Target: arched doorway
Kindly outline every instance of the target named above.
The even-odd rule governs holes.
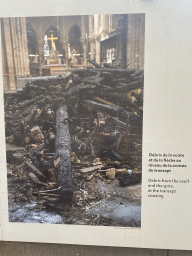
[[[71,63],[73,63],[73,65],[77,65],[81,64],[81,60],[83,55],[83,50],[81,42],[80,43],[81,33],[80,28],[76,25],[75,25],[70,29],[69,34],[69,39],[70,49],[71,59]]]
[[[26,26],[27,35],[28,45],[28,49],[29,55],[36,55],[37,53],[37,40],[36,33],[32,27],[31,27],[30,23],[27,23]]]

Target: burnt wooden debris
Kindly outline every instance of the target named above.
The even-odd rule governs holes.
[[[118,178],[122,186],[126,186],[136,184],[140,182],[141,180],[141,172],[137,173],[135,173],[127,174],[129,173],[123,174]]]
[[[68,122],[68,117],[67,106],[62,106],[60,107],[59,107],[56,113],[56,141],[55,146],[56,152],[55,156],[56,160],[55,161],[55,165],[57,181],[61,188],[61,200],[67,202],[72,203],[73,191],[72,181],[71,164],[71,146],[69,129]]]
[[[15,180],[29,186],[33,185],[33,196],[50,196],[53,189],[62,202],[72,204],[74,192],[80,188],[77,181],[83,175],[93,175],[86,179],[89,180],[97,174],[99,178],[110,179],[118,178],[122,186],[141,182],[142,124],[143,116],[143,80],[144,74],[143,70],[137,71],[129,68],[125,69],[114,68],[109,65],[102,66],[90,60],[94,67],[90,67],[69,72],[61,76],[38,79],[26,84],[24,88],[16,93],[4,95],[5,125],[7,148],[7,159],[8,167],[15,168],[16,176]],[[141,174],[126,175],[128,169],[135,170]],[[32,197],[27,196],[29,202]],[[127,114],[130,118],[126,121]]]

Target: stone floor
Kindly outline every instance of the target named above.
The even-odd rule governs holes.
[[[73,245],[49,244],[33,243],[15,242],[0,242],[0,256],[58,256],[136,256],[192,256],[192,251],[182,251],[168,250],[152,249],[130,248],[105,247],[95,246]]]

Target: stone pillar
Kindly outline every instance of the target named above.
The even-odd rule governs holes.
[[[91,55],[90,54],[90,59],[95,59],[96,58],[95,53],[95,39],[93,38],[89,38],[90,47],[90,51]]]
[[[100,26],[100,19],[99,15],[94,15],[94,31],[95,45],[96,57],[95,59],[96,63],[100,64],[100,36],[99,32]]]
[[[93,15],[89,15],[89,37],[92,38],[94,34],[94,16]]]
[[[16,33],[17,29],[16,28],[16,18],[11,18],[11,24],[12,36],[13,52],[14,57],[15,69],[16,74],[18,77],[21,76],[21,70],[20,61],[19,50],[19,46],[18,39]]]
[[[4,91],[8,91],[10,86],[9,85],[9,76],[5,74],[8,74],[8,66],[7,62],[6,53],[5,48],[6,50],[5,41],[5,36],[3,26],[3,19],[1,19],[1,42],[2,58],[2,62],[3,78],[3,87]]]
[[[12,31],[13,47],[13,53],[15,57],[15,65],[17,77],[22,77],[22,73],[21,58],[21,48],[19,35],[17,18],[11,18],[11,20],[12,26],[11,24]]]
[[[98,36],[95,36],[95,44],[96,58],[95,59],[96,63],[100,64],[100,35],[96,35]]]
[[[62,37],[60,41],[62,45],[62,47],[65,52],[65,62],[67,69],[68,67],[68,57],[69,59],[68,52],[68,38],[64,36],[65,37]]]
[[[42,17],[38,17],[39,26],[38,35],[38,48],[39,60],[39,64],[40,68],[43,68],[44,66],[44,36],[42,26]]]
[[[105,35],[109,33],[109,15],[101,15],[101,22],[102,32],[101,30],[102,35]]]
[[[68,47],[69,42],[68,39],[68,32],[67,21],[67,17],[62,17],[62,25],[61,29],[62,33],[60,41],[62,45],[62,47],[65,52],[65,62],[67,69],[69,65]]]
[[[44,66],[44,39],[38,39],[38,48],[39,60],[39,64],[40,68],[43,68]]]
[[[85,16],[83,16],[85,15],[81,16],[81,37],[80,41],[82,44],[83,50],[83,54],[84,64],[86,67],[87,63],[87,42],[86,33],[85,20]]]
[[[87,39],[85,38],[81,38],[80,41],[82,43],[83,51],[83,55],[84,63],[83,63],[86,67],[87,63]]]
[[[23,52],[22,36],[21,32],[20,19],[21,18],[16,18],[16,28],[18,41],[19,47],[19,53],[20,69],[21,67],[20,72],[20,77],[24,77],[25,76],[24,72],[24,68],[23,57],[24,59]]]
[[[7,87],[8,90],[16,90],[16,79],[15,75],[16,75],[15,69],[13,52],[12,43],[11,30],[10,23],[10,19],[8,18],[3,18],[3,22],[4,40],[4,44],[5,50],[4,48],[5,53],[4,53],[6,68],[7,73],[5,74],[4,75],[9,77]]]
[[[21,28],[22,43],[23,47],[22,46],[23,55],[24,71],[24,75],[25,77],[30,76],[29,59],[28,48],[27,43],[28,45],[27,40],[27,36],[26,25],[26,21],[24,17],[22,18],[20,18]]]
[[[89,36],[90,52],[90,59],[95,59],[95,46],[94,31],[94,17],[95,16],[91,15],[89,17]]]

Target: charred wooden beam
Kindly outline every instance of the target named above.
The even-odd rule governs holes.
[[[103,64],[105,68],[113,68],[112,64],[106,63]]]
[[[134,114],[125,110],[124,108],[117,106],[113,106],[100,103],[96,102],[92,100],[85,100],[83,104],[86,108],[87,107],[91,108],[98,112],[102,112],[108,114],[110,114],[112,116],[118,116],[125,117],[125,114],[128,113],[129,113],[131,117],[135,117],[136,119],[139,117]]]
[[[121,113],[125,110],[122,108],[117,106],[116,108],[116,106],[112,106],[96,102],[92,100],[85,100],[83,105],[86,107],[89,107],[94,109],[95,111],[102,112],[109,114],[113,116],[117,116],[121,115]]]
[[[85,77],[87,74],[87,70],[85,69],[77,69],[79,70],[75,70],[71,73],[77,74],[81,77]]]
[[[104,81],[105,77],[90,76],[89,77],[85,77],[82,81],[82,83],[86,84],[95,85],[100,85],[101,82]]]
[[[137,78],[142,76],[144,74],[144,70],[140,70],[136,71],[133,75],[132,73],[131,77],[137,77]]]
[[[108,91],[98,91],[95,93],[99,96],[102,96],[114,99],[117,101],[121,102],[122,103],[119,105],[124,105],[122,104],[123,102],[127,103],[126,105],[130,107],[135,108],[138,112],[139,110],[139,114],[142,114],[142,112],[136,104],[132,102],[131,101],[128,97],[127,94],[112,92],[111,93],[107,90]]]
[[[136,172],[138,173],[133,173],[129,174],[129,173],[121,175],[118,179],[119,179],[121,185],[124,186],[132,185],[140,183],[142,178],[142,172]]]
[[[126,123],[123,122],[113,117],[109,117],[105,119],[105,127],[120,127],[125,129],[126,127]]]
[[[59,185],[61,188],[61,197],[62,201],[67,203],[70,204],[72,203],[73,193],[72,179],[71,164],[71,144],[69,130],[68,121],[67,123],[68,117],[67,106],[61,106],[63,107],[59,107],[56,113],[56,141],[55,145],[56,151],[56,156],[55,154],[56,159],[54,163],[56,171],[56,175],[57,181]]]
[[[118,92],[124,93],[129,92],[133,90],[137,89],[141,87],[141,83],[140,85],[139,81],[134,81],[134,82],[122,85],[123,86],[119,86],[115,88],[110,88],[109,91]]]
[[[71,90],[70,88],[68,92],[64,93],[63,94],[64,97],[66,97],[76,94],[80,91],[86,89],[87,89],[87,90],[96,88],[96,85],[88,85],[81,84],[77,85],[71,88]]]
[[[29,175],[29,179],[33,182],[40,185],[47,186],[47,184],[43,182],[42,182],[38,179],[34,173],[30,172]]]
[[[34,98],[30,100],[27,100],[25,101],[21,104],[20,105],[21,108],[24,108],[30,105],[36,101],[39,100],[44,97],[42,94],[41,96],[37,96]]]
[[[38,179],[44,182],[48,181],[47,180],[47,179],[44,174],[37,169],[33,164],[27,161],[25,163],[28,169],[38,177]]]
[[[130,77],[130,75],[135,73],[135,70],[133,69],[126,69],[110,68],[101,68],[103,67],[99,68],[100,67],[96,68],[98,67],[92,69],[97,72],[99,71],[104,72],[109,72],[113,75],[116,76],[118,75],[122,77]]]
[[[38,107],[34,105],[31,110],[27,117],[26,116],[24,120],[27,124],[27,122],[33,121],[32,120],[36,113],[37,108]]]
[[[95,62],[96,61],[90,60],[87,61],[89,62],[94,66],[97,68],[103,69],[103,67]]]
[[[104,104],[116,107],[119,107],[117,105],[108,101],[95,96],[94,95],[93,99]]]

